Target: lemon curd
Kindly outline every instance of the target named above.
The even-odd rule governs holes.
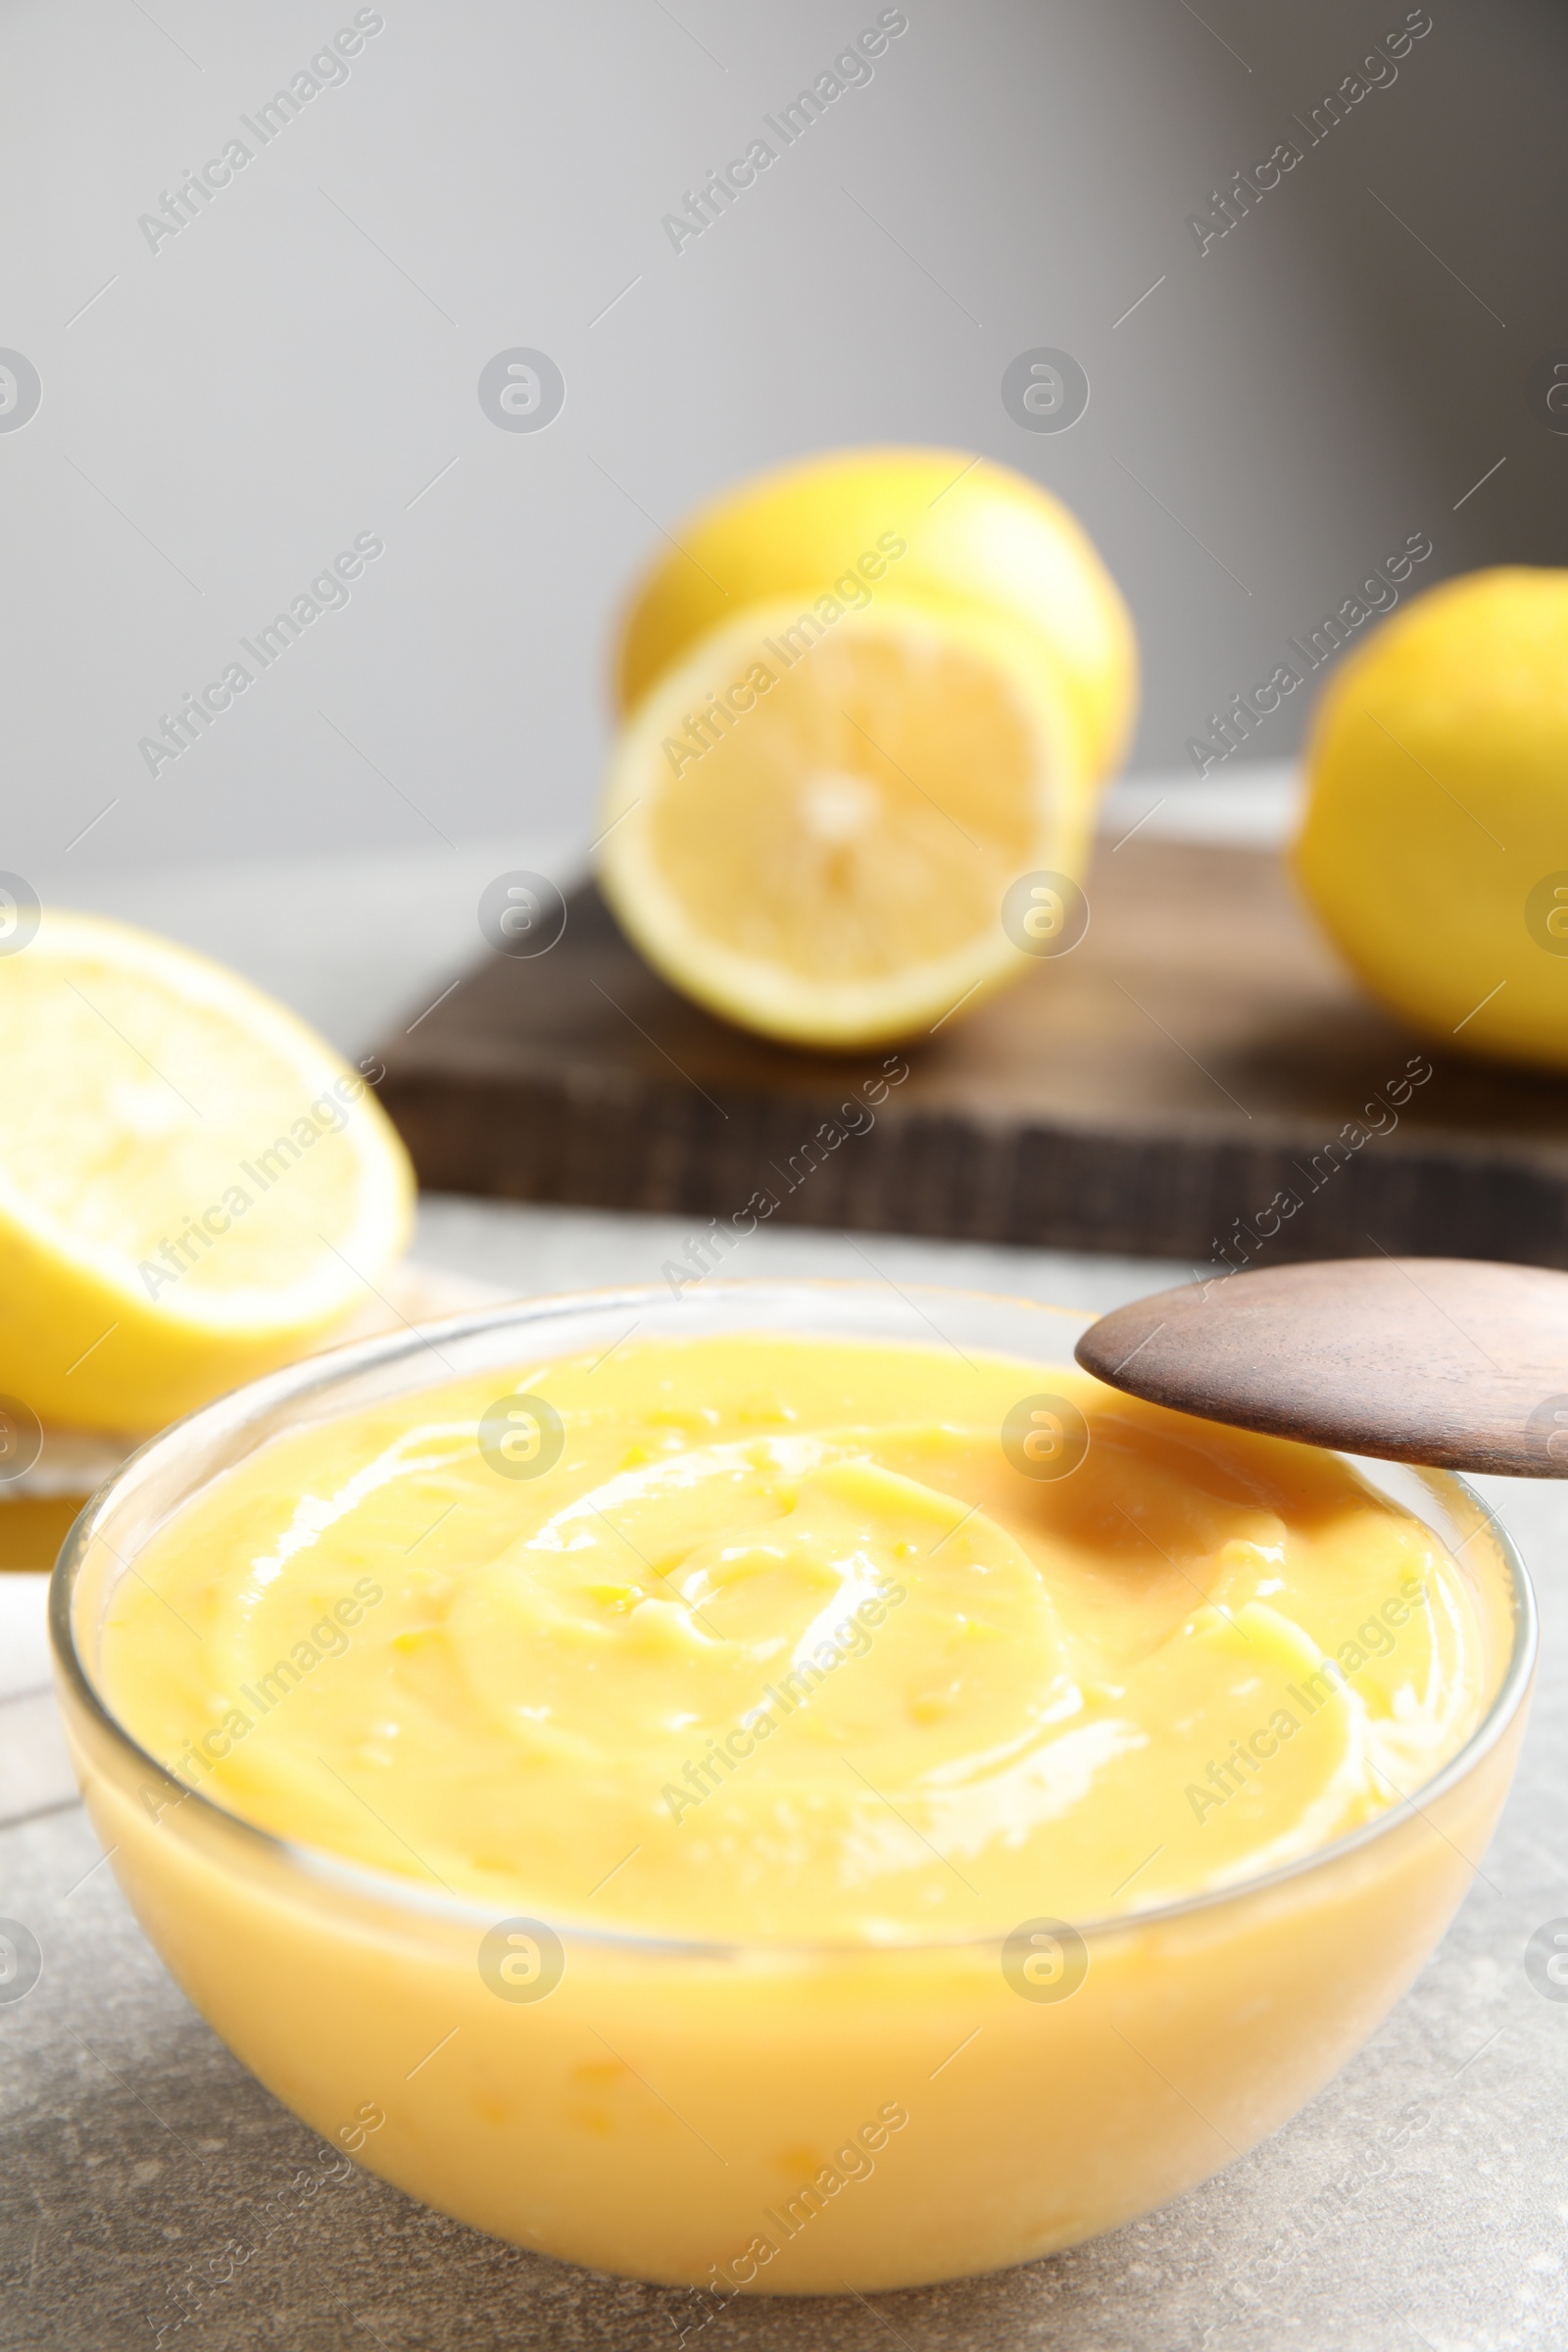
[[[334,2146],[473,2225],[575,2261],[728,2292],[870,2290],[997,2267],[1095,2234],[1189,2186],[1279,2124],[1361,2041],[1423,1959],[1463,1889],[1507,1782],[1513,1734],[1452,1787],[1431,1785],[1488,1714],[1507,1650],[1505,1591],[1338,1458],[1128,1401],[1072,1369],[942,1346],[755,1328],[662,1337],[675,1317],[653,1301],[638,1332],[472,1371],[272,1429],[145,1524],[131,1575],[106,1570],[96,1668],[109,1710],[156,1763],[130,1787],[74,1725],[87,1798],[140,1914],[182,1984],[246,2061]],[[288,1841],[239,1840],[229,1815]],[[1380,1836],[1305,1861],[1375,1821]]]
[[[1335,1457],[1182,1419],[1062,1374],[1053,1385],[1088,1415],[1088,1454],[1064,1477],[1055,1430],[1010,1461],[1001,1433],[1039,1373],[943,1350],[744,1338],[623,1347],[609,1362],[520,1366],[513,1389],[560,1415],[559,1459],[526,1402],[487,1457],[475,1436],[496,1385],[454,1387],[278,1442],[221,1481],[149,1545],[119,1596],[105,1638],[110,1690],[129,1728],[172,1771],[268,1829],[516,1911],[703,1936],[835,1938],[975,1931],[1048,1911],[1068,1920],[1196,1891],[1324,1844],[1417,1788],[1475,1727],[1480,1682],[1475,1615],[1457,1572],[1426,1528],[1380,1499]],[[165,1639],[171,1607],[192,1632]]]

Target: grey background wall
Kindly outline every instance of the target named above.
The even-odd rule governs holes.
[[[0,438],[4,711],[0,862],[68,897],[72,877],[219,858],[429,849],[536,828],[586,839],[606,736],[605,645],[615,603],[685,506],[729,476],[804,449],[877,438],[946,441],[1007,460],[1057,491],[1083,515],[1135,606],[1148,668],[1136,767],[1178,768],[1185,740],[1411,531],[1431,535],[1429,577],[1493,560],[1559,561],[1568,439],[1549,431],[1531,368],[1568,336],[1564,248],[1568,20],[1549,0],[1431,0],[1431,31],[1316,145],[1295,124],[1407,15],[1402,0],[907,0],[907,30],[711,228],[675,251],[661,221],[880,14],[874,0],[378,4],[381,27],[266,146],[244,123],[356,18],[351,0],[9,0],[0,28],[0,341],[38,370],[38,412]],[[137,744],[363,532],[385,552],[193,746],[151,775]],[[1093,394],[1070,432],[1023,431],[999,395],[1006,362],[1042,344],[1075,354]],[[485,362],[518,345],[548,352],[567,386],[562,414],[540,432],[498,430],[475,391]],[[1302,162],[1205,252],[1186,223],[1285,138]],[[151,244],[139,219],[237,135],[253,157],[185,227]],[[1270,760],[1293,748],[1304,693],[1244,751]]]

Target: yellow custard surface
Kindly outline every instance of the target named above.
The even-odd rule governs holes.
[[[951,1348],[747,1333],[621,1345],[606,1357],[528,1362],[282,1434],[226,1471],[153,1535],[108,1607],[100,1664],[110,1706],[175,1779],[278,1835],[507,1912],[663,1936],[872,1943],[1000,1931],[1038,1914],[1086,1921],[1226,1886],[1320,1848],[1414,1794],[1477,1728],[1488,1683],[1484,1634],[1466,1578],[1434,1534],[1334,1456],[1175,1415],[1107,1391],[1084,1374]]]

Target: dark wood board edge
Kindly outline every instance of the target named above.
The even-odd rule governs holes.
[[[1369,1147],[1311,1194],[1298,1161],[1305,1141],[1293,1135],[1241,1143],[1198,1132],[1144,1136],[1033,1120],[994,1130],[958,1117],[886,1105],[870,1131],[848,1138],[791,1188],[789,1163],[834,1103],[734,1095],[721,1108],[695,1094],[600,1077],[484,1079],[391,1069],[380,1091],[426,1189],[722,1221],[745,1215],[755,1191],[770,1192],[777,1223],[1177,1258],[1199,1269],[1393,1250],[1568,1266],[1568,1188],[1560,1171],[1531,1150],[1480,1152],[1473,1137],[1430,1135]],[[1279,1193],[1299,1197],[1302,1205],[1268,1235],[1257,1225]]]

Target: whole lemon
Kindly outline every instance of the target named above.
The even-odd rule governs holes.
[[[735,485],[678,524],[670,551],[640,580],[623,618],[614,664],[621,710],[631,710],[660,676],[718,625],[734,620],[748,606],[799,594],[807,603],[838,593],[859,605],[880,592],[868,586],[862,556],[883,566],[885,592],[940,606],[946,600],[999,615],[1032,634],[1058,679],[1085,775],[1099,781],[1116,765],[1125,748],[1137,709],[1137,643],[1123,599],[1085,531],[1058,500],[1013,470],[958,450],[871,446],[813,456]]]
[[[1371,992],[1428,1036],[1457,1051],[1568,1069],[1568,570],[1510,566],[1464,575],[1422,594],[1348,660],[1321,698],[1306,755],[1309,805],[1295,854],[1296,871],[1323,925]]]

